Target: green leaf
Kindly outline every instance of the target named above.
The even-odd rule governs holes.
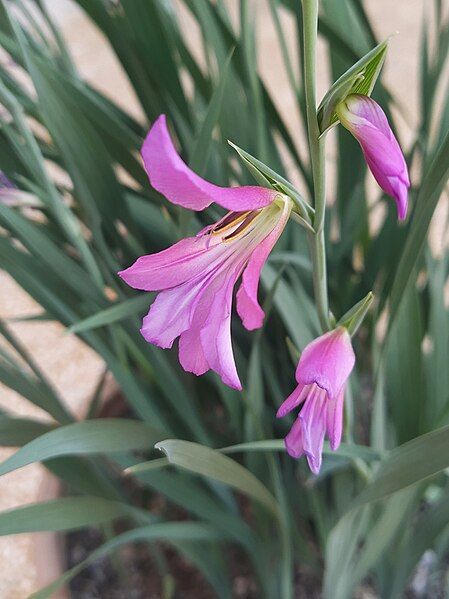
[[[43,503],[33,504],[0,512],[0,536],[9,535],[27,532],[50,531],[63,531],[90,526],[95,526],[118,518],[129,517],[133,512],[133,508],[125,504],[97,497],[82,496],[84,497],[70,497],[58,499]]]
[[[17,418],[4,415],[0,415],[0,445],[4,446],[19,447],[52,430],[55,425],[24,418]]]
[[[0,476],[31,463],[65,455],[83,455],[136,450],[149,450],[162,435],[151,426],[145,423],[131,420],[111,419],[92,420],[68,425],[49,432],[28,443],[0,465]]]
[[[132,316],[136,315],[143,310],[147,309],[152,297],[148,294],[139,294],[139,295],[119,303],[114,304],[110,307],[100,311],[87,318],[76,323],[69,328],[69,332],[75,333],[79,333],[100,327],[110,325],[121,321]]]
[[[166,454],[170,463],[195,473],[229,485],[235,489],[248,495],[265,506],[276,515],[277,513],[277,505],[275,499],[262,483],[250,472],[238,463],[214,450],[196,443],[177,440],[167,440],[158,443],[154,446]]]
[[[383,498],[393,493],[430,477],[449,467],[449,425],[418,437],[390,451],[380,465],[373,479],[370,483],[355,500],[352,507],[360,506]]]
[[[407,285],[411,279],[415,268],[421,255],[430,223],[439,199],[449,177],[449,131],[434,155],[430,163],[426,168],[416,201],[416,206],[403,251],[396,270],[396,274],[390,298],[390,318],[389,322],[390,330]]]
[[[391,598],[398,598],[403,596],[404,589],[415,568],[421,557],[427,549],[433,546],[436,540],[446,530],[449,519],[449,495],[445,491],[442,498],[428,506],[427,510],[421,513],[413,526],[409,523],[408,530],[410,535],[406,537],[406,541],[402,547],[402,551],[396,551],[397,559],[394,564],[394,575],[393,584],[391,590]]]
[[[329,128],[339,122],[335,107],[350,94],[358,94],[370,96],[381,70],[385,57],[387,49],[388,41],[385,41],[374,48],[363,57],[342,75],[331,87],[324,97],[318,109],[317,115],[321,133],[325,133]]]
[[[229,73],[231,61],[235,49],[232,49],[221,69],[219,82],[211,98],[206,114],[199,132],[196,138],[189,164],[194,171],[200,174],[204,174],[208,161],[212,145],[212,137],[213,131],[219,119]]]

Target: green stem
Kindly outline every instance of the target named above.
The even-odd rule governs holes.
[[[306,104],[307,128],[313,180],[315,213],[314,222],[314,232],[310,236],[311,255],[313,264],[313,282],[317,310],[321,326],[324,331],[331,328],[330,324],[327,285],[326,258],[324,231],[326,194],[325,189],[325,171],[324,138],[320,138],[320,131],[317,118],[316,85],[316,55],[319,0],[302,0],[303,14],[304,64],[304,85]]]

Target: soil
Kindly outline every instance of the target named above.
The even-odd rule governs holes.
[[[165,572],[161,572],[155,554],[151,555],[149,546],[144,544],[134,544],[123,548],[116,559],[109,557],[101,558],[74,577],[70,584],[70,590],[72,599],[216,599],[216,594],[200,572],[178,553],[160,542],[156,547],[160,559],[164,562]],[[91,552],[105,541],[104,535],[96,529],[91,529],[66,534],[67,567],[72,567],[88,556]],[[249,567],[238,553],[231,551],[232,569],[234,574],[233,595],[236,599],[258,599],[257,585],[249,572]]]

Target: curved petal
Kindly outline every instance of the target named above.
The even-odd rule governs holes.
[[[214,291],[209,314],[200,333],[204,355],[211,369],[218,373],[225,384],[238,390],[243,389],[237,373],[233,352],[231,337],[231,316],[233,287],[239,275],[239,269],[230,270],[220,282],[220,287]]]
[[[367,96],[359,94],[353,94],[346,98],[345,103],[350,112],[355,125],[356,119],[353,117],[359,117],[360,122],[366,121],[365,122],[373,125],[377,129],[384,133],[389,138],[391,134],[391,129],[389,125],[388,120],[382,108],[373,100]]]
[[[298,385],[295,389],[284,401],[279,408],[276,415],[277,418],[281,418],[290,412],[302,403],[306,399],[309,387],[308,386]]]
[[[179,360],[181,365],[186,372],[190,372],[198,376],[202,375],[210,369],[210,366],[205,357],[201,342],[200,329],[196,328],[190,328],[182,333],[179,340]]]
[[[405,220],[407,214],[408,204],[408,185],[401,179],[396,177],[394,178],[390,177],[389,181],[392,191],[391,196],[395,199],[396,203],[397,211],[399,220]]]
[[[338,448],[341,441],[343,425],[343,411],[345,390],[344,387],[336,399],[328,399],[327,408],[327,417],[326,430],[329,440],[331,449],[335,452]]]
[[[272,190],[256,186],[249,186],[230,188],[219,187],[203,179],[191,170],[180,157],[176,151],[168,131],[165,115],[160,115],[151,128],[143,144],[141,152],[144,164],[152,186],[173,203],[194,210],[202,210],[214,202],[229,210],[241,211],[257,209],[269,205],[278,193]]]
[[[367,124],[355,128],[354,134],[361,145],[366,157],[370,160],[369,166],[375,176],[374,168],[378,174],[385,176],[389,175],[400,176],[406,171],[405,162],[401,152],[398,149],[396,140],[392,141],[382,132],[371,125]]]
[[[306,455],[310,469],[314,474],[318,474],[321,466],[322,458],[322,452],[326,427],[326,405],[327,399],[324,391],[315,386],[309,392],[305,404],[285,440],[285,446],[290,456],[297,458]]]
[[[265,315],[263,310],[260,306],[257,298],[258,288],[261,271],[269,255],[285,227],[287,221],[291,210],[291,203],[286,201],[280,217],[275,227],[256,248],[253,252],[243,273],[242,281],[236,296],[237,306],[237,311],[241,319],[243,324],[247,330],[253,330],[261,327]]]
[[[198,279],[194,282],[190,281],[182,285],[163,291],[159,293],[152,305],[148,314],[144,317],[142,326],[141,333],[145,340],[162,348],[170,348],[177,337],[190,327],[191,322],[194,309],[200,297],[201,289],[204,283],[203,279]]]
[[[284,443],[287,451],[290,456],[296,459],[300,458],[304,454],[303,443],[303,424],[299,417],[295,421],[286,437],[285,438]]]
[[[322,457],[322,452],[326,427],[326,406],[327,400],[325,390],[315,387],[310,393],[303,408],[298,417],[303,422],[303,449],[308,461],[310,469],[314,474],[318,474],[321,467]]]
[[[211,245],[208,236],[198,236],[180,240],[172,246],[158,253],[143,256],[137,259],[135,263],[117,274],[131,287],[147,291],[157,291],[174,287],[182,284],[209,270],[220,260],[224,253],[220,245]]]
[[[306,346],[301,355],[296,372],[296,379],[299,384],[308,385],[315,383],[329,394],[329,400],[337,397],[350,374],[355,362],[355,357],[349,334],[344,327],[340,327],[319,337]]]

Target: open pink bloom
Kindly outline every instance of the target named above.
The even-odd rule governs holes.
[[[337,106],[337,113],[341,123],[351,132],[361,145],[366,161],[376,180],[385,193],[395,199],[397,206],[398,218],[403,221],[407,215],[408,197],[408,191],[410,183],[407,167],[402,151],[390,127],[385,114],[380,106],[373,100],[366,96],[353,94],[349,96]]]
[[[355,358],[349,333],[344,327],[340,327],[319,337],[306,346],[301,355],[296,371],[296,378],[298,385],[291,395],[283,402],[277,413],[278,418],[283,417],[304,402],[304,404],[285,441],[286,450],[292,457],[297,458],[306,455],[310,468],[314,474],[318,474],[321,466],[323,442],[326,433],[329,438],[331,449],[335,451],[340,444],[342,433],[344,394],[346,382],[355,363]]]
[[[172,202],[194,210],[201,210],[214,202],[230,210],[221,220],[199,232],[197,236],[184,239],[158,253],[141,257],[131,266],[119,274],[128,285],[141,290],[160,291],[143,322],[141,333],[147,341],[163,348],[171,347],[175,339],[179,336],[179,360],[184,370],[200,375],[211,369],[218,373],[225,384],[237,389],[241,389],[233,355],[231,339],[231,312],[234,286],[241,275],[242,280],[237,296],[237,311],[246,329],[251,330],[262,326],[264,313],[257,300],[259,278],[263,266],[271,250],[285,227],[292,208],[292,200],[276,191],[255,186],[231,188],[222,188],[205,181],[189,169],[176,152],[168,132],[164,115],[155,122],[144,143],[142,150],[143,160],[152,185]]]

